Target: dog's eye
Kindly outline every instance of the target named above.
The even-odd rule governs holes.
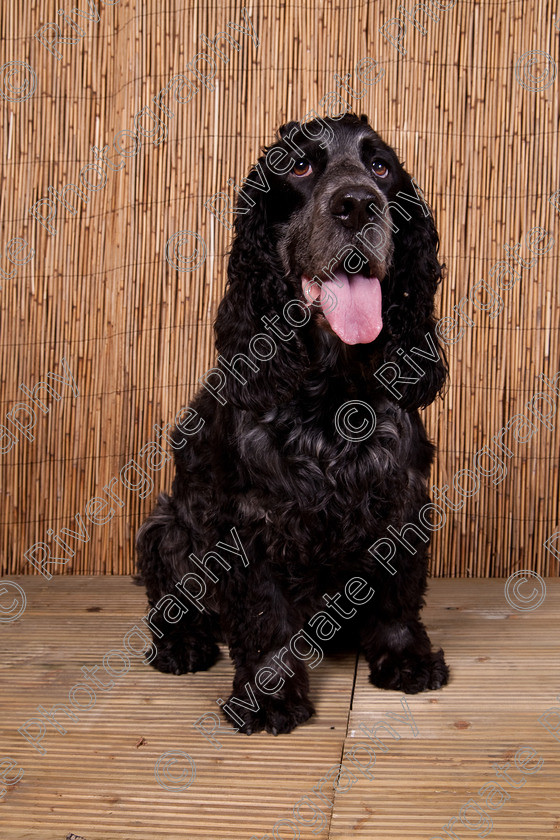
[[[304,177],[312,173],[312,168],[309,162],[304,159],[296,161],[292,170],[292,174],[296,175],[298,177]]]
[[[386,178],[389,173],[389,170],[387,166],[383,161],[379,160],[374,160],[372,166],[373,171],[376,176],[380,178]]]

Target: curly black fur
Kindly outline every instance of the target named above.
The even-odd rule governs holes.
[[[171,496],[163,495],[138,534],[139,571],[147,589],[158,652],[152,663],[161,670],[176,673],[208,669],[218,657],[218,640],[226,640],[235,666],[234,692],[246,699],[246,687],[317,611],[326,608],[322,595],[342,592],[348,579],[358,574],[376,590],[373,600],[344,625],[349,638],[362,644],[374,685],[411,693],[445,685],[449,673],[441,651],[434,652],[419,616],[426,587],[427,545],[408,533],[416,554],[400,548],[392,563],[399,572],[392,577],[367,551],[390,525],[399,530],[428,502],[427,480],[435,449],[428,440],[417,409],[431,403],[446,382],[447,364],[435,330],[434,295],[442,275],[434,219],[416,202],[400,202],[397,193],[418,194],[393,150],[368,126],[367,119],[349,115],[310,124],[311,130],[330,129],[330,142],[311,141],[292,123],[282,127],[273,149],[284,149],[295,164],[305,152],[305,160],[282,175],[274,171],[266,154],[251,171],[236,220],[225,296],[220,305],[215,327],[222,386],[219,395],[203,386],[191,405],[205,423],[200,432],[180,449],[181,433],[175,430],[176,475]],[[283,308],[290,299],[303,301],[302,276],[325,278],[324,268],[345,244],[359,248],[368,259],[364,274],[381,280],[383,329],[370,343],[346,344],[335,334],[317,303],[307,304],[312,316],[304,326],[291,329],[283,317]],[[241,711],[245,731],[288,732],[312,714],[306,666],[289,652],[284,656],[283,687],[272,696],[259,697],[259,712]],[[231,569],[209,562],[218,579],[200,611],[193,608],[172,624],[161,615],[162,601],[184,574],[201,569],[192,560],[216,549],[218,541],[231,542],[231,529],[235,527],[249,560],[247,567],[229,557]],[[403,354],[415,347],[427,348],[426,335],[437,349],[437,361],[422,361],[420,377],[407,368],[408,382],[400,387],[401,399],[394,398],[373,374],[386,362],[402,365]],[[374,408],[378,423],[372,436],[357,442],[345,439],[334,426],[335,413],[346,401],[359,399]],[[278,352],[268,361],[258,361],[248,353],[252,337],[265,331],[266,315],[287,338],[274,338]],[[357,233],[372,221],[378,222],[388,243],[375,252],[365,251]],[[409,212],[408,221],[391,206],[383,220],[379,214],[395,199]],[[243,354],[255,364],[237,358],[234,376],[230,368],[236,354]],[[264,175],[271,189],[257,189]]]

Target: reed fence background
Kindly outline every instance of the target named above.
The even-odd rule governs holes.
[[[166,0],[78,3],[55,1],[23,4],[5,0],[0,13],[2,63],[24,61],[35,71],[36,89],[28,99],[13,102],[15,89],[31,71],[3,68],[4,99],[0,101],[2,180],[1,280],[2,338],[0,423],[13,434],[7,415],[18,403],[31,404],[20,384],[31,388],[49,373],[61,374],[63,356],[80,391],[77,397],[64,385],[61,400],[45,399],[48,414],[37,410],[35,428],[0,456],[2,488],[1,574],[37,573],[24,556],[30,546],[51,541],[64,527],[75,530],[90,498],[96,497],[155,434],[152,425],[169,423],[194,392],[197,380],[213,363],[212,322],[223,291],[230,234],[203,205],[217,190],[233,195],[228,178],[239,184],[278,126],[289,119],[300,119],[336,86],[334,72],[357,82],[355,67],[365,56],[377,60],[386,73],[362,98],[348,99],[397,151],[424,190],[435,214],[447,273],[438,312],[445,316],[505,253],[537,225],[549,230],[556,242],[510,291],[502,291],[503,311],[495,318],[468,307],[475,324],[449,351],[451,381],[447,396],[424,412],[429,431],[440,447],[434,482],[448,485],[458,470],[469,468],[473,455],[541,390],[538,374],[552,375],[560,369],[558,275],[560,213],[548,199],[560,186],[558,159],[560,78],[535,91],[517,80],[514,65],[528,50],[545,52],[543,75],[552,78],[558,51],[557,5],[549,2],[459,2],[433,19],[417,11],[427,34],[407,22],[403,56],[379,29],[398,14],[398,2],[251,3],[246,9],[260,42],[229,28],[242,47],[221,46],[230,61],[217,63],[216,90],[206,89],[185,66],[205,47],[199,36],[226,31],[228,22],[246,25],[238,3],[190,4]],[[558,574],[558,561],[542,544],[558,529],[558,430],[541,426],[529,441],[517,443],[505,480],[497,487],[487,483],[433,538],[432,573],[438,576],[502,576],[527,567],[543,574]],[[59,207],[53,236],[28,212],[34,203],[78,179],[80,170],[94,159],[91,147],[109,145],[146,104],[165,121],[168,136],[158,145],[149,138],[120,171],[108,171],[107,184],[90,193],[87,204],[67,194],[79,209],[75,216]],[[134,533],[160,490],[170,488],[173,469],[150,471],[155,488],[144,500],[137,491],[118,491],[124,504],[107,524],[90,524],[62,573],[131,573]],[[208,247],[205,264],[192,272],[179,271],[166,260],[166,241],[180,230],[198,232]],[[173,102],[169,117],[151,101],[175,74],[184,72],[199,90],[189,102]],[[33,35],[47,22],[59,22],[62,34],[77,41],[60,45],[60,61]],[[24,266],[8,262],[7,243],[14,237],[25,238],[36,253]],[[30,253],[12,246],[11,257],[22,261]],[[523,244],[519,256],[532,256]]]

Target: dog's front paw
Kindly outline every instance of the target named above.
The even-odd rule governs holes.
[[[393,654],[385,654],[376,663],[371,663],[370,682],[377,687],[402,691],[408,694],[413,694],[428,690],[439,689],[448,682],[449,670],[444,658],[443,651],[439,650],[426,655],[418,655],[408,654],[404,652],[399,655]]]
[[[216,661],[219,655],[219,648],[214,642],[208,643],[198,643],[196,647],[182,646],[177,645],[159,648],[154,658],[147,660],[153,667],[162,672],[178,675],[193,672],[208,670]]]
[[[255,711],[242,708],[236,704],[228,705],[228,709],[222,709],[229,721],[243,733],[249,735],[264,730],[274,735],[289,733],[298,725],[309,719],[314,713],[313,705],[306,699],[283,700],[267,697],[260,700],[260,707]],[[236,714],[235,716],[228,714],[229,709]],[[242,726],[236,718],[241,719],[243,723]]]

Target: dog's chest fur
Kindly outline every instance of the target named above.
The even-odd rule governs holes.
[[[366,534],[399,520],[400,500],[411,493],[423,495],[432,452],[421,422],[390,402],[376,403],[376,428],[362,441],[349,439],[351,432],[345,437],[335,425],[335,416],[339,405],[320,400],[296,407],[288,406],[272,410],[259,422],[247,414],[238,414],[236,427],[238,479],[237,503],[240,514],[281,533],[283,539],[289,543],[291,539],[322,542],[328,532],[330,541],[348,543],[351,535],[359,540]],[[292,523],[292,529],[286,527],[287,521]]]

